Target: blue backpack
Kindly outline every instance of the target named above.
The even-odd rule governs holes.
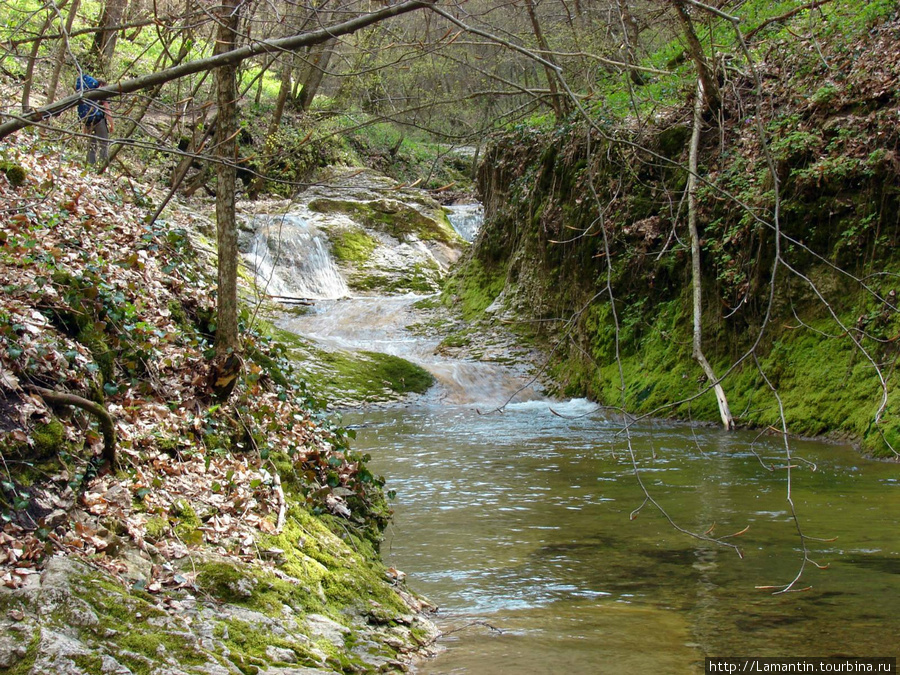
[[[93,125],[98,123],[104,118],[105,114],[99,103],[92,101],[82,101],[78,104],[77,111],[78,117],[84,123],[88,125]],[[81,75],[76,82],[75,89],[78,93],[98,88],[100,85],[96,79],[88,75]]]

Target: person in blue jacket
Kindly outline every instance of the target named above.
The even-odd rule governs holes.
[[[105,161],[108,156],[109,136],[112,130],[112,121],[107,101],[99,102],[83,100],[78,104],[77,111],[78,115],[84,126],[85,132],[91,137],[88,145],[87,160],[88,164],[94,164],[97,160],[98,149],[101,160]],[[75,88],[78,93],[105,86],[105,82],[94,78],[84,73],[77,79]]]

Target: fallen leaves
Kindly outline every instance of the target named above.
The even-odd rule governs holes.
[[[123,540],[159,561],[144,589],[152,593],[192,583],[192,577],[170,565],[202,546],[239,559],[266,558],[257,548],[258,535],[278,533],[287,507],[280,481],[266,457],[273,448],[289,454],[321,506],[340,517],[353,517],[351,502],[370,488],[371,475],[359,482],[360,464],[343,454],[332,432],[313,419],[289,388],[275,388],[259,363],[249,363],[228,403],[209,407],[208,317],[214,317],[214,282],[190,236],[196,215],[176,206],[164,221],[148,227],[144,209],[133,202],[133,187],[108,176],[85,172],[52,154],[14,145],[7,150],[29,173],[25,184],[15,190],[0,179],[0,233],[0,405],[0,426],[8,443],[33,446],[36,425],[60,418],[40,397],[27,394],[22,387],[30,383],[95,399],[103,391],[104,405],[114,419],[122,472],[93,477],[86,460],[103,446],[95,421],[77,411],[62,419],[66,444],[83,448],[71,461],[85,477],[75,487],[80,493],[76,506],[52,500],[33,516],[23,509],[0,530],[0,584],[15,588],[40,571],[49,555],[77,555],[120,576],[127,568],[114,555]],[[9,478],[2,487],[25,501],[32,494]],[[267,346],[256,342],[253,349],[263,353]],[[59,490],[74,478],[56,481]]]

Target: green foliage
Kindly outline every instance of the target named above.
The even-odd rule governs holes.
[[[318,169],[331,165],[341,165],[347,160],[347,151],[339,134],[328,133],[328,128],[305,119],[295,124],[282,126],[272,135],[265,139],[263,152],[250,163],[250,168],[266,177],[263,190],[277,195],[290,196],[298,192]]]

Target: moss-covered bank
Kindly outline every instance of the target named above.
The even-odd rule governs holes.
[[[894,370],[900,326],[895,298],[900,232],[900,164],[897,160],[899,98],[895,87],[887,86],[900,66],[895,40],[900,25],[889,2],[863,16],[842,2],[820,44],[829,69],[814,52],[789,40],[759,68],[785,75],[767,80],[762,107],[749,78],[733,80],[724,103],[722,127],[708,121],[704,126],[699,170],[704,180],[699,196],[704,296],[704,348],[722,382],[739,424],[781,428],[780,405],[792,434],[839,434],[861,441],[867,451],[890,457],[900,438]],[[516,319],[522,333],[553,349],[551,372],[561,394],[591,396],[605,404],[638,413],[713,421],[719,418],[715,400],[691,354],[690,258],[683,205],[691,112],[687,100],[681,108],[642,127],[623,119],[600,122],[591,130],[580,120],[549,132],[520,127],[497,138],[480,166],[479,185],[486,208],[486,224],[474,248],[447,286],[446,297],[471,317]],[[780,255],[775,276],[774,185],[753,119],[764,115],[767,145],[774,158],[780,186]],[[834,67],[847,75],[834,84]]]

